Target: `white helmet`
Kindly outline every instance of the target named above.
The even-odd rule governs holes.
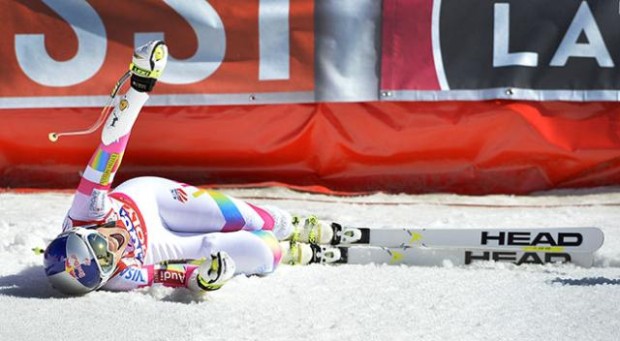
[[[93,228],[78,227],[69,231],[62,233],[49,244],[44,253],[44,266],[46,275],[54,288],[66,294],[81,295],[97,289],[104,285],[114,272],[115,268],[115,255],[109,249],[107,239]]]

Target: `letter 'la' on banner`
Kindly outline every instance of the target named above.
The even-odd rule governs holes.
[[[381,88],[382,100],[476,100],[495,99],[598,101],[618,101],[620,87],[620,34],[619,6],[615,1],[603,1],[566,0],[556,4],[540,1],[509,0],[500,2],[481,0],[385,0],[383,4],[382,33],[383,38]]]

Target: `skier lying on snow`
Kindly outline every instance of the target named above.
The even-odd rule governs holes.
[[[303,222],[277,207],[258,206],[212,191],[157,177],[142,177],[130,180],[111,190],[111,183],[118,169],[134,123],[166,64],[168,54],[166,45],[160,41],[153,41],[136,49],[131,66],[131,86],[116,104],[103,129],[101,141],[84,172],[65,220],[62,233],[51,242],[43,254],[46,275],[55,289],[68,294],[84,294],[97,289],[130,290],[159,283],[171,287],[185,287],[198,292],[218,289],[236,274],[263,275],[273,272],[280,263],[306,264],[316,259],[319,247],[301,242],[325,242],[331,239],[333,231],[312,216]]]

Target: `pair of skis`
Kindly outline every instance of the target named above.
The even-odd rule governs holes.
[[[487,229],[472,228],[454,229],[413,229],[407,228],[377,229],[361,227],[348,227],[333,222],[334,237],[330,245],[315,246],[316,262],[331,264],[397,264],[428,266],[457,265],[464,265],[480,261],[508,262],[518,264],[572,263],[588,268],[593,262],[593,253],[600,248],[604,240],[603,231],[594,227],[547,228],[509,228]]]

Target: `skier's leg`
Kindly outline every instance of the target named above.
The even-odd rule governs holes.
[[[226,252],[235,263],[237,274],[256,275],[268,274],[275,270],[282,258],[282,251],[275,236],[269,231],[239,231],[226,233],[218,232],[202,234],[194,234],[190,235],[177,233],[163,228],[158,228],[153,236],[148,235],[154,239],[150,247],[151,258],[147,261],[155,263],[172,259],[194,259],[207,258],[216,253],[222,251]]]
[[[282,256],[282,251],[275,236],[271,231],[240,231],[229,233],[212,233],[205,236],[203,241],[202,250],[205,254],[211,254],[215,252],[224,251],[233,259],[236,265],[238,274],[255,275],[262,275],[272,273],[280,263]]]
[[[269,207],[261,207],[214,190],[200,188],[160,178],[156,186],[158,189],[156,195],[160,215],[166,226],[172,231],[197,233],[247,231],[273,231],[277,236],[290,234],[292,224],[290,214],[280,209]]]

